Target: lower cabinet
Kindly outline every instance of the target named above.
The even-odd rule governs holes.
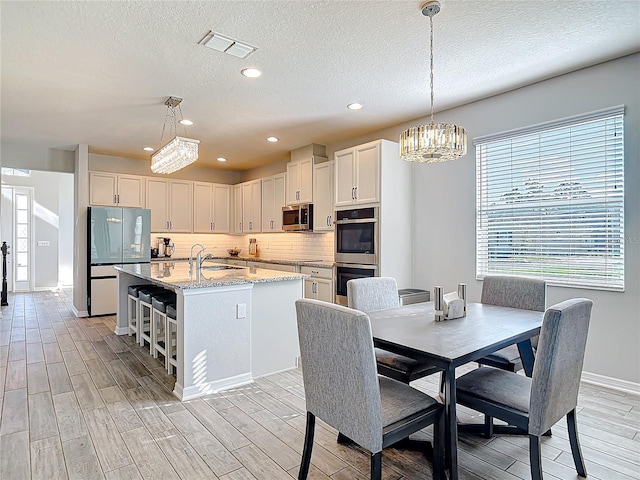
[[[301,266],[301,273],[311,275],[311,277],[304,279],[304,297],[334,303],[333,278],[333,268],[313,267]]]

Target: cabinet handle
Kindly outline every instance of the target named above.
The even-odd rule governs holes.
[[[249,230],[252,230],[252,221],[250,221],[249,224]]]
[[[272,219],[270,222],[270,229],[272,229],[273,231],[274,227],[274,222]]]
[[[120,196],[121,195],[117,194],[117,202],[119,205],[120,201]]]
[[[299,200],[300,200],[300,191],[297,191],[296,194],[296,199]]]
[[[166,228],[168,232],[169,229],[169,222],[170,221],[166,220]]]
[[[319,274],[319,271],[316,271],[312,270],[310,271],[314,274]]]
[[[355,194],[354,199],[358,200],[356,199],[358,199],[357,190],[358,187],[356,187],[358,186],[354,187],[354,193],[355,191],[354,196]]]
[[[241,232],[242,228],[242,222],[239,222],[239,227],[238,228]]]
[[[117,196],[118,195],[114,194],[114,198],[113,203],[116,204],[117,204]]]
[[[212,222],[212,230],[215,230],[215,222]]]
[[[355,199],[355,187],[352,187],[352,200]]]

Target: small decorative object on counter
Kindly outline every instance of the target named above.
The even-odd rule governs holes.
[[[238,256],[241,251],[241,249],[239,249],[236,247],[232,248],[234,249],[229,249],[227,250],[229,255],[232,256]]]
[[[252,256],[256,256],[257,248],[257,239],[255,238],[249,238],[249,255]]]
[[[458,288],[457,291],[444,294],[441,286],[434,287],[434,300],[435,320],[438,321],[450,320],[466,316],[466,284],[458,284]]]

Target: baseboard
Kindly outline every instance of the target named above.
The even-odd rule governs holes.
[[[253,378],[251,373],[247,373],[224,379],[208,382],[185,388],[177,382],[176,382],[173,393],[177,397],[182,401],[190,400],[196,398],[209,394],[216,393],[220,391],[241,386],[252,382]]]
[[[288,371],[295,370],[299,367],[296,366],[291,366],[293,367],[288,367],[280,370],[267,373],[262,375],[256,376],[253,378],[261,378],[270,376],[276,374]]]
[[[116,327],[114,331],[115,334],[118,335],[124,335],[129,333],[129,329],[128,325],[123,327],[117,326]]]
[[[582,375],[581,380],[585,383],[604,387],[619,391],[636,395],[640,395],[640,384],[624,380],[592,373],[588,372],[583,372]]]
[[[74,305],[72,305],[71,308],[73,314],[77,317],[89,317],[89,315],[88,311],[78,311]]]

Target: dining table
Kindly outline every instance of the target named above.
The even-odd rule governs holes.
[[[525,375],[532,376],[534,357],[530,338],[540,333],[544,312],[535,311],[477,303],[467,303],[465,316],[453,320],[435,321],[434,302],[424,302],[369,313],[374,346],[433,364],[443,370],[443,402],[445,407],[446,429],[446,461],[450,480],[458,480],[458,429],[456,413],[456,368],[476,360],[510,345],[517,344],[522,359]]]

